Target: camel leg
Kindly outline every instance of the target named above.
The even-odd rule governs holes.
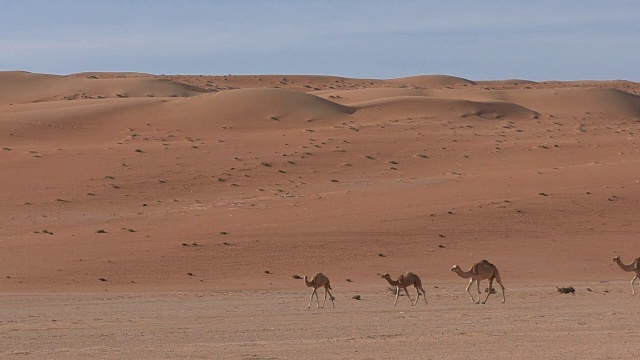
[[[315,287],[311,294],[308,306],[308,308],[310,308],[313,297],[313,296],[316,292],[317,289]]]
[[[425,303],[426,304],[427,304],[426,293],[424,289],[420,287],[421,288],[416,288],[417,296],[415,303],[416,305],[418,301],[420,296],[423,296]]]
[[[475,302],[475,301],[472,295],[471,296],[470,288],[475,280],[471,279],[466,289],[466,290],[470,296],[471,297],[471,301],[474,302]]]
[[[320,308],[319,300],[318,291],[317,292],[318,288],[316,288],[315,291],[316,300],[317,304],[317,308]]]
[[[324,308],[325,302],[326,304],[327,296],[327,289],[325,288],[324,294],[324,298],[323,303],[321,307]]]
[[[492,290],[492,287],[493,279],[489,279],[488,284],[489,282],[488,289],[488,293],[484,301],[483,300],[483,304],[485,304],[488,298],[491,294]],[[481,290],[479,289],[478,289],[479,291]]]
[[[410,294],[406,288],[404,288],[404,290],[410,302],[411,306],[415,305],[412,300],[410,296]],[[416,301],[417,303],[417,300]]]
[[[395,299],[394,306],[396,306],[400,292],[400,288],[398,286],[396,289],[396,295]]]
[[[331,293],[328,288],[326,289],[325,290],[325,297],[327,292],[328,293],[330,300],[331,298],[332,303],[332,307],[335,307],[334,298],[332,294]]]
[[[496,281],[500,286],[502,290],[503,299],[502,303],[504,303],[506,302],[505,293],[505,289],[501,281],[501,279],[499,273],[496,273],[495,275],[495,279]]]
[[[481,297],[480,284],[480,280],[476,280],[477,288],[477,292],[478,298],[476,302],[476,304],[480,304]]]
[[[632,291],[632,295],[635,295],[634,282],[639,278],[638,275],[635,275],[631,282]]]
[[[505,289],[503,285],[500,280],[496,279],[502,290],[503,299],[502,303],[505,303],[506,301],[505,293]]]

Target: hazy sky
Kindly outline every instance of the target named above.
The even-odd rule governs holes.
[[[345,0],[328,1],[280,0],[262,1],[76,0],[0,0],[0,70],[17,70],[61,74],[89,71],[130,71],[165,74],[315,74],[367,78],[389,78],[423,74],[449,74],[475,80],[516,78],[536,80],[621,79],[640,81],[640,1],[594,0],[481,1],[477,0],[397,1]]]

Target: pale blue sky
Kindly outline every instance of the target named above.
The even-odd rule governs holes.
[[[516,78],[536,80],[621,79],[640,81],[640,1],[623,0],[593,1],[560,0],[518,1],[465,0],[437,1],[290,1],[282,0],[262,1],[76,0],[0,0],[0,70],[17,70],[61,74],[89,71],[130,71],[165,74],[315,74],[367,78],[389,78],[423,74],[447,74],[475,80]]]

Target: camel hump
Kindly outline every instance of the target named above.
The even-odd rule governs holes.
[[[479,262],[483,265],[487,265],[492,266],[494,265],[485,259],[484,259]]]

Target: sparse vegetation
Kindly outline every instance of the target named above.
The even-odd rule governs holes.
[[[557,287],[557,291],[560,293],[567,294],[571,293],[572,294],[576,293],[574,288],[570,286],[571,287]]]

